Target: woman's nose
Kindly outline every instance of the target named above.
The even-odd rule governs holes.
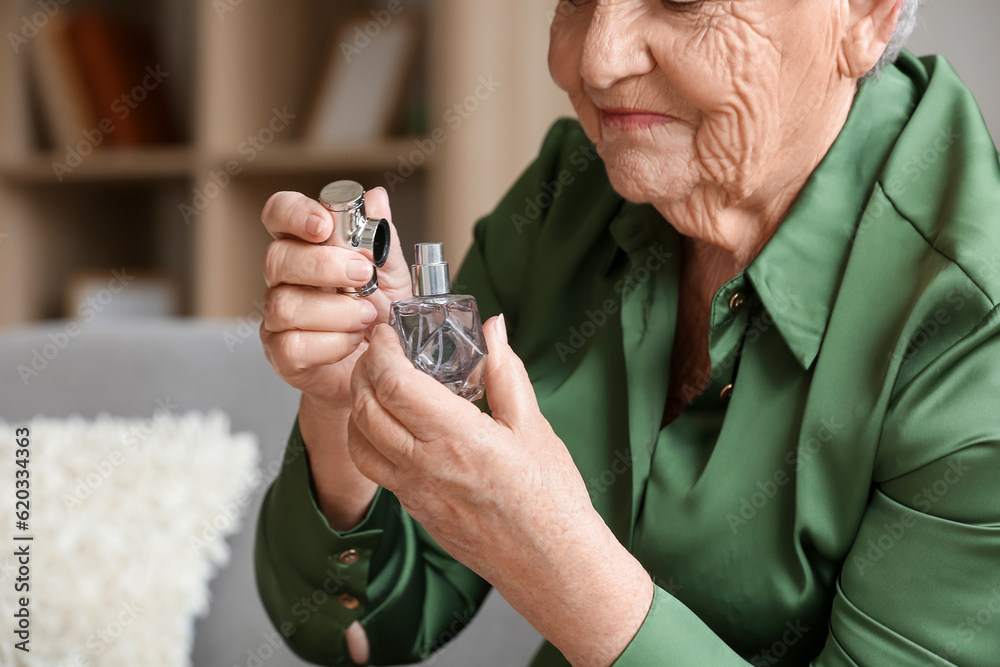
[[[582,47],[580,74],[587,84],[598,89],[606,89],[618,81],[650,72],[655,66],[655,61],[644,36],[642,10],[637,11],[637,2],[598,2],[594,9]]]

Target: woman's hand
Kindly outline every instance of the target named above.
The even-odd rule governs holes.
[[[269,199],[262,212],[262,221],[274,240],[267,248],[264,261],[264,276],[267,286],[261,337],[267,357],[280,377],[327,408],[350,410],[349,378],[368,334],[376,323],[388,321],[390,304],[395,300],[408,298],[412,295],[409,271],[397,239],[385,190],[377,187],[365,194],[366,209],[371,217],[385,217],[389,222],[393,241],[387,262],[378,272],[379,288],[367,299],[358,299],[338,293],[336,288],[361,288],[372,276],[373,264],[360,254],[340,247],[315,245],[328,239],[334,229],[333,217],[319,202],[299,193],[279,191]]]
[[[333,529],[350,529],[362,519],[378,487],[358,472],[351,462],[347,449],[347,423],[350,411],[350,377],[374,324],[388,320],[391,301],[411,297],[411,279],[392,224],[387,194],[379,187],[366,193],[366,209],[371,217],[385,217],[389,222],[393,241],[386,264],[378,270],[379,288],[370,297],[360,300],[337,292],[336,287],[357,288],[371,279],[373,264],[358,253],[340,247],[315,245],[328,239],[335,229],[332,216],[320,203],[299,193],[281,192],[272,196],[263,209],[262,220],[274,240],[267,248],[264,263],[264,275],[267,286],[263,321],[260,332],[265,354],[279,376],[302,392],[298,421],[307,449],[320,507]]]
[[[411,365],[391,328],[380,326],[373,331],[369,348],[356,364],[351,382],[353,409],[349,429],[349,450],[357,468],[374,482],[394,492],[404,507],[446,551],[492,583],[506,599],[575,664],[608,665],[615,660],[641,625],[652,598],[652,583],[640,564],[623,548],[593,508],[583,480],[568,451],[540,412],[524,366],[508,345],[502,318],[494,318],[484,325],[488,346],[486,388],[492,418]]]

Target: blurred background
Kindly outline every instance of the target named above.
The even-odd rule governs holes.
[[[324,183],[345,178],[390,191],[394,221],[408,259],[416,241],[443,241],[454,272],[469,244],[474,220],[490,211],[535,154],[550,123],[573,110],[549,79],[546,62],[548,26],[557,1],[356,0],[1,0],[0,26],[7,42],[0,60],[0,382],[0,418],[25,421],[35,415],[95,417],[100,411],[130,417],[219,408],[232,418],[232,428],[256,435],[263,475],[245,489],[244,522],[226,524],[233,561],[211,581],[209,614],[199,613],[190,654],[195,665],[301,665],[272,633],[253,584],[252,545],[257,512],[294,417],[297,395],[273,376],[257,341],[264,287],[259,266],[269,238],[259,220],[260,209],[273,191],[296,190],[316,196]],[[975,94],[995,137],[1000,137],[1000,89],[996,85],[1000,4],[981,0],[926,2],[911,50],[946,55]],[[495,596],[467,632],[435,661],[441,665],[524,665],[540,638]],[[178,493],[198,494],[195,478],[180,481]],[[85,664],[117,664],[88,649]]]
[[[537,151],[547,126],[571,108],[549,79],[545,60],[548,24],[555,1],[518,0],[502,3],[471,3],[454,0],[293,0],[277,3],[254,0],[147,0],[140,2],[82,0],[4,1],[4,32],[9,43],[0,73],[0,282],[0,325],[77,315],[95,280],[106,283],[112,270],[124,267],[141,275],[108,312],[146,315],[159,312],[204,317],[239,317],[254,314],[263,288],[259,264],[268,238],[258,220],[268,194],[285,188],[316,195],[324,183],[345,177],[390,190],[396,224],[408,253],[416,240],[442,240],[455,270],[470,242],[470,225],[491,208]],[[1000,16],[998,3],[955,0],[929,3],[911,46],[918,53],[946,53],[977,95],[993,131],[1000,130],[1000,93],[993,74],[998,52],[990,32]]]

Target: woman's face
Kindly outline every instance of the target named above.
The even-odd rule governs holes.
[[[698,0],[671,2],[667,0],[560,0],[552,25],[548,66],[555,81],[570,96],[583,127],[605,162],[613,187],[628,200],[639,202],[679,202],[706,188],[718,190],[730,201],[748,199],[772,178],[780,180],[805,136],[818,131],[839,111],[830,100],[845,90],[838,63],[850,8],[849,0]]]

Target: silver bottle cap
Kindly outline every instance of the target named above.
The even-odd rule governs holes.
[[[415,264],[411,265],[411,274],[414,296],[431,296],[449,294],[451,289],[448,263],[443,258],[443,243],[417,243],[415,247]]]
[[[372,260],[375,267],[383,266],[388,256],[391,234],[387,220],[368,218],[365,208],[365,191],[359,183],[347,179],[327,184],[320,193],[319,200],[332,214],[334,221],[334,229],[330,236],[322,245],[332,245],[358,251]],[[378,289],[377,267],[368,283],[359,289],[338,288],[338,292],[357,298],[369,296]]]
[[[322,190],[319,199],[331,212],[346,212],[355,210],[363,206],[364,189],[359,183],[347,180],[341,180],[326,185]]]

